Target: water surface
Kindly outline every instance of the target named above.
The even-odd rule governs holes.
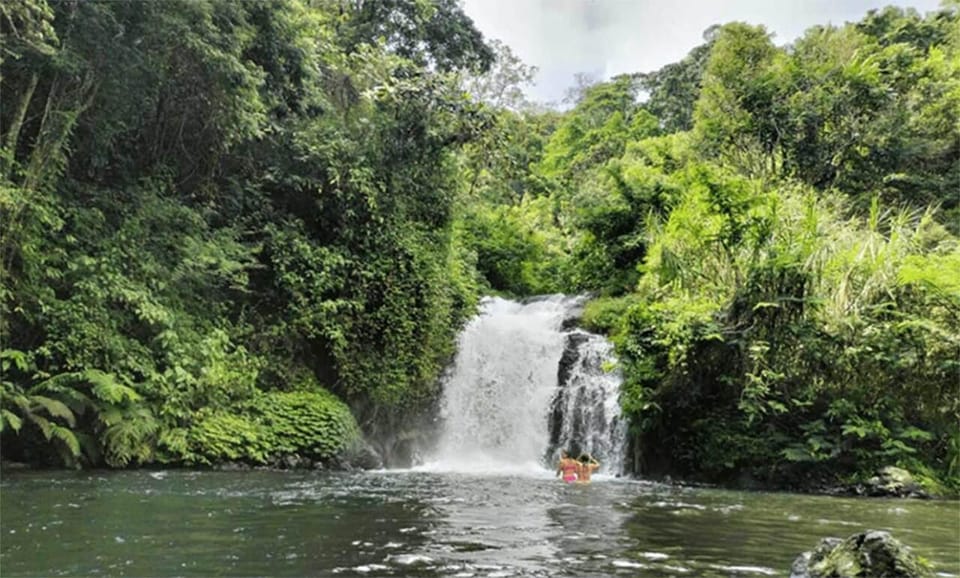
[[[602,479],[588,486],[564,485],[543,472],[501,476],[420,471],[345,473],[283,472],[201,472],[169,471],[5,473],[0,484],[0,573],[4,576],[501,576],[788,576],[791,560],[826,536],[844,537],[867,528],[888,530],[930,561],[942,575],[960,575],[960,503],[750,493],[666,486],[638,481]]]

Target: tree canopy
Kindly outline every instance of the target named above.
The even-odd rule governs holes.
[[[717,481],[752,479],[783,486],[861,480],[882,464],[909,467],[930,487],[960,489],[960,406],[956,386],[960,362],[960,14],[955,3],[925,15],[898,8],[871,11],[856,23],[813,27],[788,45],[777,46],[763,27],[737,21],[712,27],[686,57],[659,70],[580,84],[567,111],[545,110],[522,96],[536,73],[501,43],[487,42],[455,0],[321,1],[171,0],[162,2],[19,0],[0,5],[0,308],[0,438],[6,458],[72,465],[211,464],[230,459],[264,464],[290,452],[333,461],[367,438],[389,455],[400,433],[434,410],[442,370],[451,359],[458,333],[483,294],[591,293],[583,324],[612,337],[624,379],[620,402],[630,423],[633,470]]]

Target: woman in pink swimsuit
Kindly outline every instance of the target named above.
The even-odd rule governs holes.
[[[561,475],[562,473],[562,478],[565,483],[572,483],[577,481],[578,477],[577,475],[579,464],[576,460],[572,459],[565,450],[561,450],[559,461],[556,474]]]

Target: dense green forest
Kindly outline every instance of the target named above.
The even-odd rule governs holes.
[[[895,8],[871,12],[855,23],[813,28],[786,46],[777,46],[763,27],[742,23],[718,25],[682,60],[651,73],[625,75],[572,90],[569,110],[553,110],[524,101],[522,89],[536,73],[498,42],[485,40],[455,0],[95,1],[18,0],[0,5],[0,259],[1,437],[5,459],[71,465],[265,463],[290,453],[335,464],[369,439],[384,454],[435,405],[440,373],[453,354],[456,336],[483,294],[591,293],[583,325],[612,336],[625,379],[621,403],[630,420],[633,472],[777,486],[858,481],[885,464],[907,467],[936,492],[960,489],[960,6],[954,2],[926,15]]]

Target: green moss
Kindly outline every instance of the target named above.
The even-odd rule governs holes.
[[[928,563],[912,553],[910,549],[885,532],[869,531],[851,536],[838,544],[818,560],[814,560],[810,567],[810,575],[819,578],[925,578],[933,575]]]

